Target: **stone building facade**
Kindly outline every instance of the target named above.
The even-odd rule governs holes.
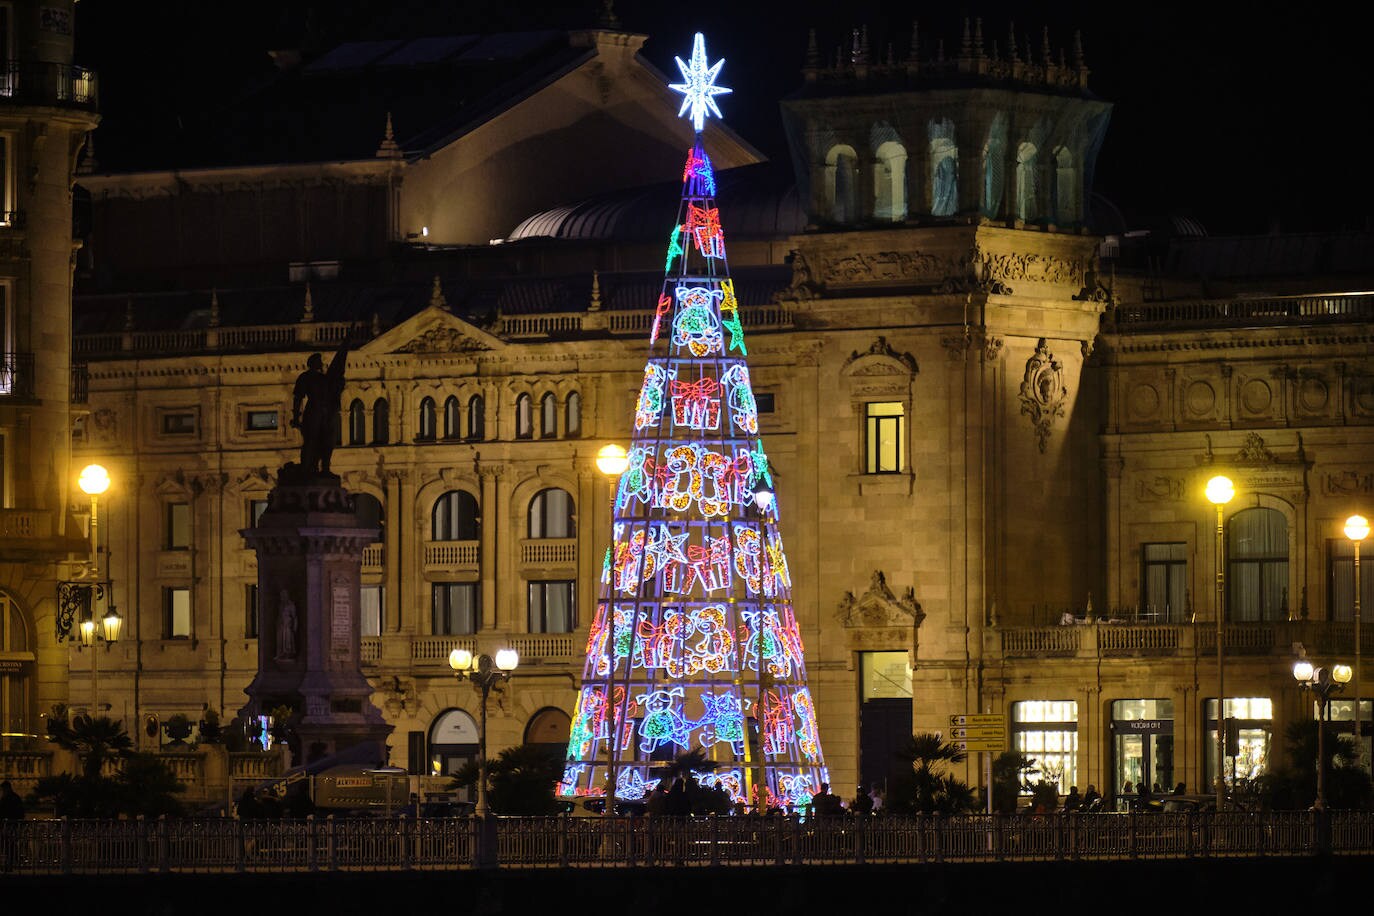
[[[771,203],[772,231],[751,207],[735,244],[728,188],[719,195],[737,282],[823,742],[839,794],[892,773],[891,749],[913,731],[946,731],[955,713],[1005,714],[1010,740],[1066,788],[1145,781],[1205,790],[1214,771],[1216,671],[1215,509],[1201,497],[1205,478],[1228,471],[1239,494],[1226,509],[1225,715],[1236,720],[1227,769],[1247,777],[1280,760],[1284,726],[1312,714],[1287,669],[1300,652],[1319,662],[1354,660],[1353,571],[1340,520],[1374,511],[1369,297],[1355,293],[1373,267],[1367,238],[1326,238],[1261,256],[1261,240],[1228,240],[1233,266],[1194,281],[1219,239],[1173,241],[1163,270],[1142,270],[1118,231],[1090,232],[1091,170],[1110,107],[1090,94],[1080,51],[994,58],[973,34],[957,54],[870,65],[861,44],[834,68],[809,61],[803,88],[783,105],[802,174],[793,201]],[[394,225],[383,257],[285,278],[291,259],[267,251],[243,275],[279,280],[182,284],[173,292],[118,283],[119,265],[93,264],[74,348],[90,372],[90,417],[76,427],[76,453],[111,467],[111,573],[132,633],[101,661],[101,698],[128,721],[238,709],[255,663],[255,567],[242,536],[298,441],[289,426],[291,384],[308,357],[356,333],[366,339],[350,356],[334,470],[374,507],[383,535],[364,555],[364,664],[394,735],[391,759],[417,773],[445,773],[473,753],[476,694],[447,670],[449,650],[515,648],[523,659],[491,720],[491,747],[564,740],[610,532],[611,485],[591,463],[600,445],[628,438],[667,228],[634,232],[620,197],[582,206],[552,198],[501,245],[454,249],[421,242]],[[85,183],[108,226],[141,219],[134,189],[162,180],[153,173],[92,177]],[[402,140],[394,165],[400,215],[424,209],[406,194],[445,185],[408,178],[436,160],[409,157]],[[83,659],[73,653],[67,679],[72,703],[88,694]],[[258,165],[243,181],[266,187],[286,172]],[[507,170],[548,165],[513,153]]]

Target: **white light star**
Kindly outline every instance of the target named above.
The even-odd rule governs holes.
[[[685,81],[679,84],[669,84],[670,89],[684,93],[684,100],[678,116],[690,111],[695,130],[701,132],[708,112],[719,118],[723,116],[714,99],[716,95],[730,93],[732,89],[713,85],[724,63],[723,59],[708,68],[702,33],[696,33],[694,40],[693,52],[689,65],[679,57],[675,59]]]

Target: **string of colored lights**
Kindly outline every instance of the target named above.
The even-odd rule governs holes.
[[[559,793],[568,797],[602,798],[611,791],[621,803],[641,801],[659,782],[664,764],[683,751],[701,748],[717,769],[698,778],[702,786],[721,789],[737,804],[801,807],[827,778],[814,705],[807,682],[801,631],[791,605],[791,577],[779,527],[772,467],[760,436],[759,409],[748,364],[740,294],[729,272],[722,213],[716,204],[717,180],[701,134],[706,115],[720,116],[714,98],[730,90],[714,85],[724,62],[708,65],[702,36],[696,36],[691,62],[678,61],[685,82],[671,87],[684,94],[683,112],[690,112],[698,134],[686,157],[679,214],[668,237],[663,283],[649,336],[649,354],[635,406],[628,467],[620,476],[614,499],[612,540],[603,560],[600,594],[588,634],[587,651]]]

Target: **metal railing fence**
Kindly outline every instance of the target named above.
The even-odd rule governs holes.
[[[805,820],[795,817],[497,817],[485,832],[478,818],[314,818],[275,821],[214,818],[103,820],[50,819],[0,823],[0,869],[16,873],[59,874],[452,870],[482,866],[606,868],[832,864],[1227,858],[1374,854],[1374,812],[1227,812],[1218,816],[1206,813],[1085,814],[1044,816],[844,817]]]

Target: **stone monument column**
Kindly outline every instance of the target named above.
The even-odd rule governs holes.
[[[377,528],[361,526],[354,496],[342,488],[335,474],[307,474],[296,464],[285,465],[256,527],[241,531],[249,546],[257,552],[259,608],[258,671],[246,691],[250,699],[240,715],[264,715],[283,705],[293,710],[286,727],[295,734],[292,749],[296,765],[348,751],[355,761],[386,762],[386,741],[392,728],[371,701],[372,688],[360,670],[360,574],[363,549],[377,537]]]

